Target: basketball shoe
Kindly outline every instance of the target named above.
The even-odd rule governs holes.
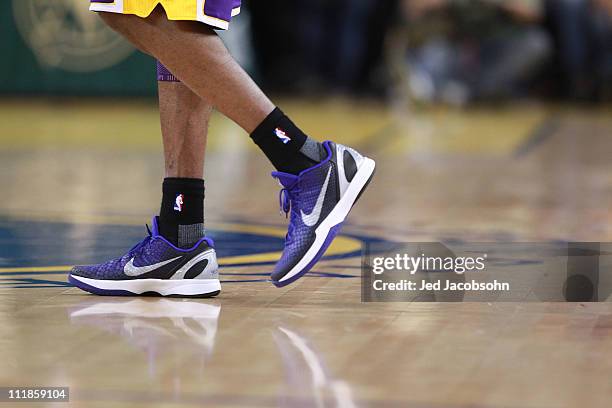
[[[75,266],[69,274],[69,281],[78,288],[94,294],[118,296],[149,295],[189,297],[207,297],[216,296],[221,290],[218,274],[218,266],[213,241],[209,238],[202,238],[190,249],[182,249],[175,246],[159,234],[157,217],[153,217],[151,232],[148,228],[149,235],[131,249],[122,257],[97,265]]]
[[[293,282],[308,272],[322,256],[340,230],[342,224],[352,207],[370,182],[375,170],[375,162],[348,147],[328,141],[323,143],[327,156],[322,162],[296,175],[280,172],[273,172],[272,176],[277,179],[283,188],[280,193],[280,207],[290,219],[283,252],[271,276],[274,286],[281,287]]]

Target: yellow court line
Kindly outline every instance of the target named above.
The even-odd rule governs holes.
[[[66,272],[71,270],[73,266],[47,266],[45,267],[16,267],[0,268],[0,273],[9,273],[30,272]]]
[[[92,224],[129,226],[142,225],[142,220],[136,217],[126,216],[89,215],[66,216],[59,214],[45,214],[10,213],[6,214],[9,218],[20,218],[28,220],[55,222],[66,222]],[[242,224],[237,223],[217,222],[219,223],[211,222],[212,228],[223,230],[230,232],[239,232],[271,236],[280,238],[284,237],[286,233],[286,229],[280,227],[266,226],[246,223]],[[361,249],[361,242],[353,238],[342,236],[338,236],[326,253],[328,255],[337,255],[343,253],[353,252]],[[219,258],[222,263],[242,263],[271,261],[280,258],[281,252],[268,252],[259,254],[241,255],[231,257]],[[63,269],[72,267],[62,267]],[[0,271],[4,271],[1,267]]]
[[[91,215],[65,216],[58,214],[14,214],[8,213],[9,218],[20,218],[39,221],[84,223],[110,225],[142,225],[141,219],[136,222],[136,217],[124,216]],[[232,232],[239,232],[263,235],[274,237],[284,237],[286,232],[285,228],[248,224],[238,224],[221,222],[212,224],[214,228]],[[255,254],[240,255],[220,258],[219,263],[222,268],[225,264],[242,264],[264,262],[273,262],[281,258],[282,252],[275,251]],[[326,253],[327,256],[353,252],[361,250],[361,242],[353,238],[338,235]],[[44,266],[42,267],[0,267],[0,273],[39,272],[69,272],[73,266]]]
[[[272,262],[278,260],[282,254],[281,252],[266,252],[266,253],[243,255],[219,258],[219,263],[222,268],[226,264],[236,264],[262,262]],[[352,238],[340,236],[336,238],[332,245],[326,253],[327,256],[353,252],[357,250],[361,249],[361,243],[357,240]],[[0,267],[0,273],[40,272],[69,272],[73,266],[44,266],[42,267]]]
[[[261,262],[272,262],[280,259],[282,252],[267,252],[265,253],[233,256],[229,257],[219,258],[219,266],[222,267],[227,264],[243,264]],[[341,237],[337,237],[334,243],[327,252],[326,255],[337,255],[337,254],[353,252],[361,247],[358,241],[349,238]],[[69,272],[73,266],[46,266],[42,267],[0,267],[0,273],[40,272]]]
[[[542,107],[511,107],[494,111],[490,109],[476,108],[467,111],[432,107],[427,109],[414,111],[403,120],[398,120],[396,132],[400,137],[387,138],[380,152],[392,155],[411,153],[464,153],[471,154],[475,153],[508,154],[514,152],[549,116],[549,110]]]
[[[219,258],[219,263],[221,267],[227,264],[243,264],[261,262],[272,262],[278,260],[282,254],[281,252],[266,252],[266,253],[243,255]],[[326,253],[327,256],[353,252],[361,249],[361,243],[355,239],[341,236],[336,238],[334,242]],[[73,266],[44,266],[42,267],[0,267],[0,273],[40,272],[69,272]]]

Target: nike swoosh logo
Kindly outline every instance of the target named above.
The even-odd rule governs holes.
[[[130,259],[130,260],[124,267],[124,272],[127,276],[131,276],[133,277],[142,275],[148,273],[168,264],[181,258],[181,256],[174,258],[161,262],[151,265],[144,266],[138,267],[134,266],[134,258]]]
[[[321,213],[330,178],[331,174],[331,167],[330,165],[325,181],[321,190],[318,197],[314,207],[310,214],[305,214],[302,210],[301,213],[302,221],[306,226],[311,227],[315,225],[319,220]]]

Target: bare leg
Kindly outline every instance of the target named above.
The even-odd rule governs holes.
[[[168,21],[162,8],[158,7],[148,18],[144,19],[135,16],[101,12],[101,16],[108,25],[131,41],[138,47],[153,55],[159,60],[177,77],[199,96],[208,101],[219,111],[250,133],[274,110],[275,106],[244,71],[233,59],[216,33],[204,24],[188,21]]]
[[[309,138],[279,109],[275,106],[231,56],[216,33],[205,24],[191,21],[174,21],[168,20],[162,7],[158,6],[147,19],[135,16],[109,13],[100,13],[103,20],[112,28],[139,47],[155,57],[192,91],[245,130],[278,171],[296,175],[320,162],[327,156],[327,152],[321,144]]]
[[[160,82],[158,84],[158,88],[161,128],[163,140],[165,164],[165,177],[203,178],[204,164],[209,120],[213,109],[211,104],[197,95],[181,82]],[[152,55],[143,42],[133,35],[126,34],[126,38],[137,48],[143,52]]]
[[[163,194],[158,225],[162,236],[181,247],[188,248],[204,236],[204,209],[203,205],[204,195],[204,163],[209,119],[212,111],[211,105],[195,94],[186,86],[179,82],[170,82],[162,72],[158,80],[160,114],[165,160],[165,177],[162,187]]]
[[[203,177],[208,125],[212,109],[211,105],[194,93],[186,86],[179,82],[159,82],[159,100],[161,124],[164,148],[165,166],[165,177],[193,178],[202,179]]]

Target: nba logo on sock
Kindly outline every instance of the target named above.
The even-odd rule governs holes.
[[[286,144],[292,140],[287,136],[286,132],[279,128],[276,128],[275,131],[274,130],[276,136],[285,144]]]
[[[182,210],[184,202],[184,195],[182,194],[177,194],[175,201],[174,209],[175,211],[182,212]]]

